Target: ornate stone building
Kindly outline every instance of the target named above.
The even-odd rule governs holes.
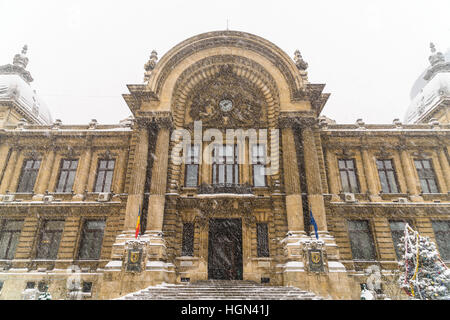
[[[297,50],[293,59],[272,43],[255,35],[233,31],[217,31],[192,37],[175,46],[159,60],[155,51],[145,66],[144,84],[128,85],[129,93],[123,95],[133,115],[116,125],[102,125],[93,120],[85,126],[68,125],[52,120],[44,104],[30,87],[31,76],[27,70],[26,50],[15,56],[13,64],[0,67],[0,195],[0,298],[21,299],[25,291],[46,285],[54,299],[80,296],[96,299],[111,299],[160,283],[190,283],[206,279],[249,280],[268,285],[295,286],[333,299],[359,299],[360,285],[366,281],[365,268],[375,264],[387,272],[397,267],[396,245],[406,222],[435,241],[444,259],[450,262],[449,141],[450,59],[433,49],[429,66],[408,111],[405,124],[398,120],[386,125],[365,124],[361,119],[352,125],[340,125],[320,114],[330,94],[322,92],[325,85],[308,82],[307,64]],[[230,129],[242,129],[244,136],[240,144],[219,139]],[[193,136],[195,142],[183,145],[176,138],[180,136]],[[255,141],[247,134],[252,130],[268,139]],[[134,240],[138,215],[141,222],[139,239]],[[311,211],[318,229],[318,241],[311,223]],[[184,161],[175,161],[180,153]]]

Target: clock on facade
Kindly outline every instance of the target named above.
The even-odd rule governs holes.
[[[231,110],[233,106],[232,100],[224,99],[219,102],[219,106],[223,112],[227,112]]]

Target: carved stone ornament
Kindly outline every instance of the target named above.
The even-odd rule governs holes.
[[[133,273],[141,273],[145,268],[146,261],[147,255],[147,251],[148,241],[136,240],[128,240],[125,245],[125,253],[124,257],[125,261],[125,271]]]
[[[321,240],[311,239],[300,240],[302,251],[303,261],[307,272],[317,273],[321,273],[328,272],[328,268],[327,255],[325,249],[325,242]]]
[[[202,121],[203,127],[212,127],[216,128],[233,127],[241,128],[244,127],[261,127],[265,121],[263,118],[266,107],[265,99],[259,89],[254,85],[248,81],[235,75],[231,70],[231,67],[224,65],[219,73],[214,77],[200,84],[193,90],[193,94],[191,98],[189,114],[193,121]]]

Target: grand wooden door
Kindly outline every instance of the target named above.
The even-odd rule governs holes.
[[[231,280],[242,280],[242,227],[240,219],[210,219],[209,224],[209,235],[208,258],[208,275],[209,279]]]

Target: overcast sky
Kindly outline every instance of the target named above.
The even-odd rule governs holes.
[[[115,123],[131,114],[121,95],[127,92],[126,84],[143,83],[143,66],[154,48],[160,58],[172,47],[189,37],[205,32],[225,29],[229,19],[229,29],[253,33],[274,43],[292,57],[297,47],[309,65],[309,80],[313,83],[326,83],[325,92],[332,93],[322,113],[342,123],[354,123],[357,118],[362,118],[367,123],[391,123],[394,118],[403,118],[410,101],[409,94],[412,84],[428,65],[429,42],[435,42],[437,49],[444,52],[450,47],[450,0],[396,1],[334,1],[260,1],[229,0],[219,1],[170,0],[152,1],[48,1],[0,0],[0,65],[11,63],[14,55],[19,52],[24,44],[28,44],[29,69],[35,80],[32,84],[50,108],[54,119],[59,118],[65,123],[88,123],[93,117],[101,123]]]

